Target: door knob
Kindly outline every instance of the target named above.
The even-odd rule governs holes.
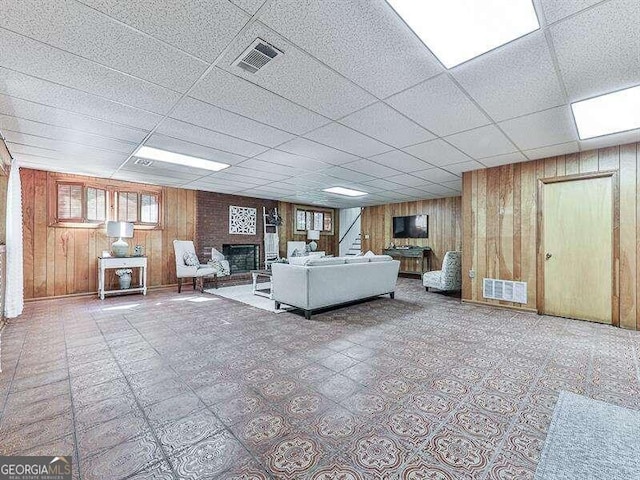
[[[549,260],[552,256],[552,254],[550,253],[546,253],[545,258],[547,260]]]

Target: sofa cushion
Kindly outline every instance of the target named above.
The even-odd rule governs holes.
[[[372,262],[381,262],[392,261],[393,259],[391,256],[387,255],[372,255],[374,256],[369,256],[368,259]]]
[[[306,262],[312,258],[316,258],[315,257],[301,256],[297,256],[295,257],[293,256],[288,258],[288,263],[291,265],[305,265]]]
[[[323,266],[343,264],[345,263],[345,259],[341,257],[307,257],[304,266]]]
[[[345,259],[345,263],[349,264],[360,263],[369,263],[370,259],[370,257],[358,256],[355,256],[351,257],[346,257]]]

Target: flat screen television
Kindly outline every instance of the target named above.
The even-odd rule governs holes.
[[[428,238],[428,215],[415,215],[411,216],[403,216],[393,217],[393,238]]]

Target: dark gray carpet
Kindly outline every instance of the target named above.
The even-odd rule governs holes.
[[[559,396],[534,480],[613,480],[640,479],[640,411],[631,410],[563,391]]]

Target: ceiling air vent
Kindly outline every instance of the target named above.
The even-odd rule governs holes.
[[[234,64],[251,73],[255,73],[278,56],[283,54],[282,52],[264,41],[258,38],[242,53],[234,63]]]
[[[150,167],[153,163],[153,161],[148,159],[142,158],[136,158],[134,162],[135,165],[138,165],[146,167]]]

